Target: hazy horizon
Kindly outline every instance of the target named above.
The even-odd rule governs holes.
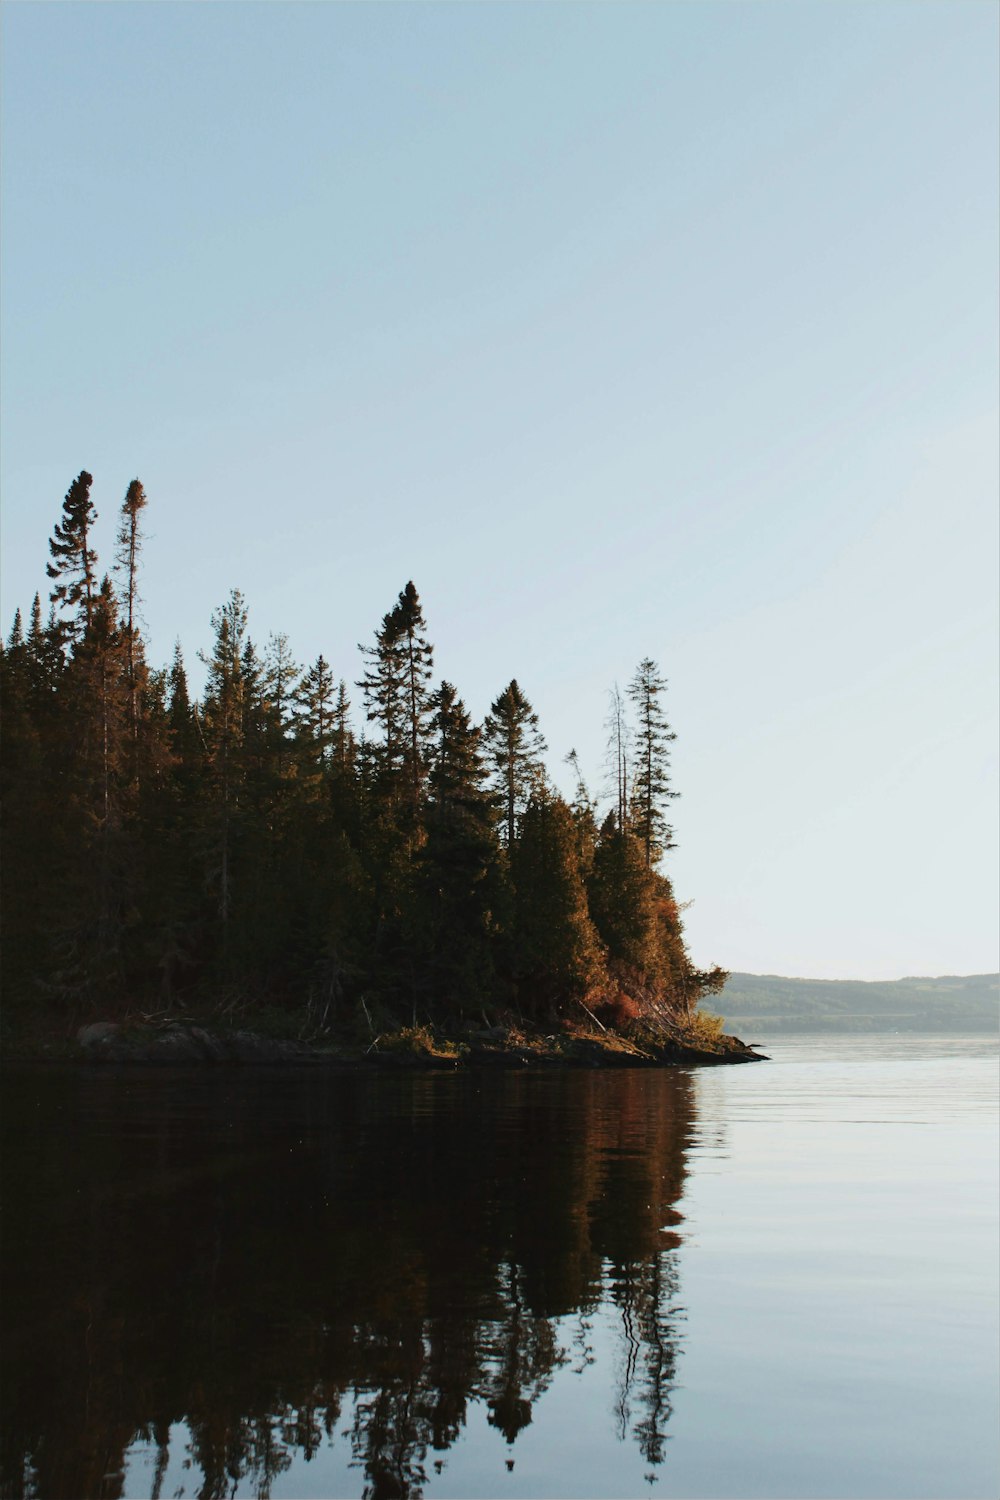
[[[212,612],[235,586],[246,595],[254,641],[284,630],[300,662],[323,653],[348,684],[360,676],[358,651],[411,577],[425,607],[437,676],[454,682],[478,719],[513,676],[538,710],[554,779],[569,790],[565,754],[575,747],[592,790],[600,789],[607,691],[652,655],[669,681],[677,849],[667,857],[695,962],[747,973],[870,980],[991,974],[997,965],[997,8],[876,2],[863,4],[207,6],[6,5],[3,15],[3,632],[46,583],[47,540],[74,475],[93,472],[101,564],[109,565],[115,514],[134,475],[150,495],[142,590],[154,664],[167,663],[178,635],[195,683]]]

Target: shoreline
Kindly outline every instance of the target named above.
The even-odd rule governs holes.
[[[96,1022],[80,1027],[74,1038],[8,1044],[3,1050],[2,1064],[15,1064],[159,1067],[172,1065],[201,1067],[296,1066],[378,1070],[411,1069],[461,1071],[471,1068],[574,1068],[712,1066],[768,1060],[766,1055],[731,1035],[719,1033],[708,1043],[686,1035],[680,1026],[673,1035],[632,1037],[616,1032],[576,1029],[548,1033],[501,1027],[449,1036],[421,1026],[378,1036],[366,1045],[344,1039],[305,1040],[266,1036],[249,1028],[228,1031],[187,1021],[174,1021],[159,1025]]]

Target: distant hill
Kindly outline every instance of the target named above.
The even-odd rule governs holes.
[[[958,1032],[996,1032],[1000,1026],[1000,974],[905,978],[893,981],[820,980],[734,972],[713,1005],[732,1029],[752,1027],[757,1032],[784,1030]]]

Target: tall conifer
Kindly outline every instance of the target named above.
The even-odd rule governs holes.
[[[115,563],[122,580],[122,599],[124,614],[126,671],[128,685],[130,730],[134,741],[138,735],[140,670],[142,650],[138,627],[138,563],[142,545],[139,518],[148,501],[141,482],[134,478],[129,484],[121,510],[116,541]]]
[[[653,866],[664,851],[673,847],[673,833],[666,816],[669,801],[679,795],[671,789],[669,771],[669,746],[676,738],[666,719],[661,700],[667,686],[654,660],[647,658],[641,662],[629,687],[629,697],[635,706],[638,721],[635,738],[635,770],[632,795],[631,826],[643,846],[647,868]]]
[[[543,755],[547,747],[538,727],[538,717],[514,678],[492,704],[484,724],[484,736],[489,760],[492,766],[494,786],[501,801],[504,843],[510,848],[517,836],[517,820],[526,808],[530,797],[544,785]]]
[[[520,833],[512,852],[511,868],[515,894],[515,962],[520,996],[536,1013],[559,1007],[564,999],[580,999],[604,976],[601,945],[590,919],[572,812],[561,798],[545,793],[532,798],[523,816]]]
[[[89,472],[81,471],[64,497],[62,520],[56,523],[49,545],[51,560],[46,569],[48,577],[56,582],[51,594],[53,604],[71,612],[82,606],[84,628],[90,627],[96,590],[95,580],[96,552],[90,545],[90,532],[98,516],[89,495],[93,480]],[[78,623],[72,618],[61,626],[64,633],[70,639],[80,632]]]
[[[326,766],[330,758],[335,732],[336,708],[332,670],[321,653],[313,666],[305,673],[296,693],[299,733],[308,759],[321,766]]]
[[[380,756],[383,786],[392,799],[397,776],[402,779],[399,790],[415,814],[419,807],[425,775],[431,704],[430,682],[433,650],[426,637],[426,625],[416,588],[410,581],[399,595],[396,605],[384,618],[373,647],[359,647],[370,665],[358,685],[363,688],[367,718],[381,727],[383,739]]]
[[[208,669],[203,711],[204,733],[211,784],[218,863],[217,872],[218,910],[226,945],[232,909],[234,824],[238,815],[243,772],[246,697],[244,676],[247,621],[247,609],[241,592],[233,590],[227,603],[213,613],[211,621],[215,639],[212,653],[202,657]]]

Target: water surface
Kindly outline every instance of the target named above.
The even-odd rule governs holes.
[[[994,1497],[997,1493],[997,1059],[989,1038],[769,1037],[772,1064],[703,1070],[358,1076],[301,1071],[23,1070],[4,1088],[3,1494],[41,1497],[412,1496]]]

